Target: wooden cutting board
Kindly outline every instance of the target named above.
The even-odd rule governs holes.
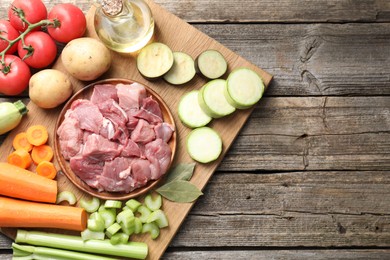
[[[230,71],[238,67],[249,67],[259,73],[267,87],[270,83],[272,76],[225,47],[221,44],[174,15],[168,12],[151,0],[147,0],[155,20],[155,34],[153,40],[167,44],[174,51],[183,51],[190,55],[194,58],[203,51],[209,49],[215,49],[220,51],[228,61]],[[134,56],[128,55],[122,55],[112,52],[113,62],[111,69],[99,79],[112,78],[128,78],[145,84],[157,92],[165,101],[173,114],[177,127],[177,150],[174,164],[192,162],[185,149],[185,139],[190,130],[181,124],[177,112],[178,101],[182,95],[193,89],[199,89],[207,81],[198,75],[189,83],[182,86],[172,86],[162,80],[152,81],[145,80],[137,71]],[[207,164],[197,164],[191,182],[199,188],[203,189],[221,161],[251,113],[253,109],[237,111],[231,115],[221,119],[215,119],[209,125],[221,134],[223,141],[223,153],[217,161]],[[159,259],[162,255],[192,207],[194,203],[175,203],[164,199],[163,208],[169,218],[169,227],[162,229],[158,239],[152,240],[147,236],[135,236],[134,240],[146,242],[149,246],[149,252],[148,259]],[[50,132],[49,144],[53,146],[55,124],[62,107],[45,111],[30,102],[28,106],[29,112],[18,127],[11,132],[1,146],[0,160],[5,161],[7,156],[12,150],[12,140],[18,132],[26,130],[28,126],[35,124],[44,124]],[[75,187],[64,175],[59,174],[57,178],[60,191],[65,190],[73,191],[79,198],[87,196]],[[87,15],[88,26],[87,35],[91,37],[97,38],[93,25],[93,15],[96,8],[92,6]],[[71,78],[75,92],[91,82],[83,82]],[[53,67],[65,72],[60,58]],[[15,230],[8,229],[1,231],[12,238]]]

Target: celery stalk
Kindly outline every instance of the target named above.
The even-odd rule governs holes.
[[[58,204],[64,201],[66,201],[70,204],[68,205],[75,205],[77,200],[75,194],[70,191],[63,191],[59,193],[58,193],[57,197],[56,204]]]
[[[127,207],[131,209],[134,212],[136,212],[138,208],[138,207],[142,205],[138,200],[134,199],[131,199],[129,200],[125,203]]]
[[[145,206],[149,208],[152,212],[153,211],[160,209],[162,205],[162,196],[159,194],[153,197],[152,198],[152,194],[149,194],[145,197],[144,202]]]
[[[151,213],[147,219],[146,223],[148,223],[155,222],[158,226],[159,228],[163,228],[168,226],[168,220],[165,214],[162,210],[159,209]]]
[[[88,201],[88,200],[84,198],[79,201],[79,203],[80,207],[84,208],[87,212],[92,213],[98,210],[100,205],[100,201],[99,198],[95,197],[92,197],[92,199]]]
[[[145,259],[148,254],[148,247],[146,243],[140,242],[129,242],[124,244],[112,245],[108,239],[102,240],[93,240],[83,241],[80,236],[76,236],[35,231],[17,230],[17,234],[15,240],[16,243],[27,243],[32,245],[58,248],[92,253],[126,257],[140,259]]]
[[[116,259],[110,257],[100,256],[77,252],[52,248],[21,245],[14,243],[12,245],[14,254],[13,255],[13,259],[65,259],[84,260],[88,260],[92,259],[97,260],[111,260]]]
[[[146,223],[147,220],[149,216],[152,212],[149,208],[143,205],[142,205],[138,207],[137,212],[140,213],[139,219],[140,219],[142,223]]]

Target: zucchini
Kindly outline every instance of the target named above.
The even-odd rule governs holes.
[[[251,107],[258,102],[261,98],[264,92],[265,87],[263,82],[260,76],[254,71],[248,68],[238,68],[231,72],[228,77],[226,86],[224,94],[228,102],[233,106],[238,109],[246,109]]]
[[[179,102],[178,111],[179,117],[183,124],[190,128],[194,128],[204,126],[208,124],[212,119],[212,118],[205,113],[199,105],[198,96],[199,90],[192,90],[184,95]]]
[[[143,47],[137,57],[137,68],[141,75],[150,80],[160,78],[172,68],[174,61],[173,53],[171,49],[166,45],[159,42],[155,42]]]
[[[203,86],[200,91],[198,97],[200,106],[204,112],[213,118],[218,118],[229,115],[235,111],[235,107],[230,104],[225,97],[224,93],[226,86],[226,80],[220,79],[216,79],[210,81]]]
[[[226,73],[228,66],[227,62],[223,55],[218,51],[216,50],[211,49],[203,52],[197,57],[195,61],[195,65],[196,71],[205,77],[209,79],[216,79],[221,77]]]
[[[172,68],[162,77],[169,83],[175,85],[179,85],[184,84],[192,80],[196,74],[194,61],[192,57],[189,55],[185,53],[181,52],[173,52],[174,62]]]
[[[187,150],[191,158],[201,163],[207,163],[211,162],[215,160],[219,157],[222,152],[222,139],[216,131],[209,127],[201,127],[193,130],[189,133],[186,144]]]

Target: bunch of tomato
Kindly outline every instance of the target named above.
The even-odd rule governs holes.
[[[8,20],[0,20],[0,93],[7,95],[17,95],[24,91],[27,87],[31,76],[31,69],[41,69],[47,67],[53,63],[57,55],[57,43],[66,43],[74,39],[84,35],[86,28],[86,19],[81,9],[74,5],[69,3],[60,4],[56,5],[48,12],[44,3],[40,0],[14,0],[8,10]]]

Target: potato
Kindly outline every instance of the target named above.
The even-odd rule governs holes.
[[[36,73],[30,78],[29,85],[29,96],[32,102],[38,106],[46,109],[53,108],[58,106],[64,102],[72,95],[73,91],[72,84],[68,76],[64,73],[58,70],[52,69],[46,69],[40,71]]]
[[[62,62],[66,69],[71,75],[77,79],[81,80],[86,81],[94,80],[100,76],[110,68],[112,60],[111,54],[108,48],[101,42],[93,38],[85,37],[81,37],[83,38],[78,38],[71,41],[66,45],[62,52],[61,58]]]

